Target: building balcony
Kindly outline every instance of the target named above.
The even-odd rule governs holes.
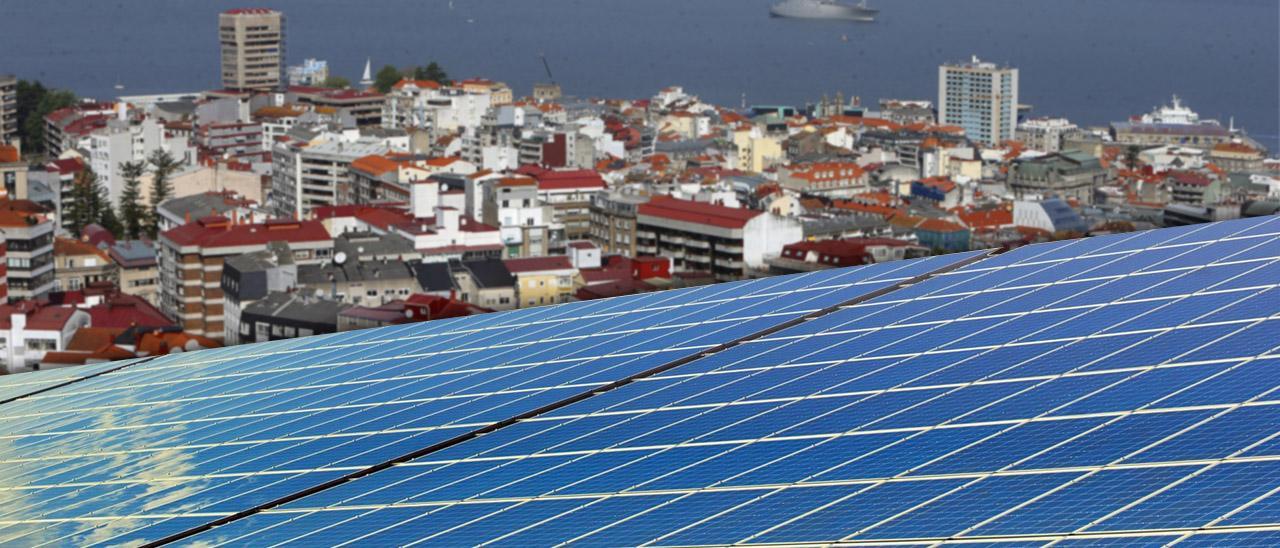
[[[704,240],[689,239],[684,242],[687,247],[702,249],[710,249],[710,243]]]

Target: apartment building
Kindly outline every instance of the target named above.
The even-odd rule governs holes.
[[[277,89],[281,86],[285,48],[285,17],[280,11],[262,8],[230,9],[220,14],[218,19],[221,54],[221,79],[223,87],[232,90],[257,90],[268,91]]]
[[[313,139],[291,138],[277,143],[272,155],[273,166],[271,191],[269,202],[278,215],[302,218],[319,206],[339,205],[341,196],[351,196],[349,167],[356,160],[363,157],[388,153],[394,150],[388,140],[351,132],[339,134],[324,134]]]
[[[591,222],[590,239],[606,253],[614,253],[632,257],[637,256],[636,241],[636,219],[638,207],[650,200],[650,195],[636,192],[615,191],[607,193],[598,193],[592,196],[590,208]]]
[[[221,340],[224,336],[224,293],[221,285],[223,266],[226,258],[265,249],[270,242],[284,242],[289,244],[296,264],[316,264],[332,259],[333,241],[321,222],[284,220],[237,224],[227,217],[209,216],[160,234],[160,308],[171,317],[177,320],[186,332]]]
[[[766,258],[780,255],[784,245],[804,239],[801,224],[795,220],[756,210],[733,208],[663,196],[656,196],[647,203],[639,205],[637,210],[636,249],[639,254],[671,257],[676,271],[707,272],[720,282],[746,278],[751,272],[767,269]]]
[[[1019,69],[982,61],[974,56],[969,63],[942,64],[939,68],[938,91],[938,123],[962,127],[969,138],[994,147],[1015,138],[1019,93]]]
[[[17,135],[18,130],[17,117],[17,78],[13,75],[0,74],[0,143],[10,143]]]
[[[506,247],[505,257],[538,257],[550,254],[550,243],[554,232],[563,232],[562,227],[552,224],[553,213],[551,207],[542,203],[539,196],[537,180],[525,177],[507,177],[484,187],[485,193],[482,222],[499,228],[503,243]]]
[[[27,200],[0,199],[0,231],[5,241],[7,264],[8,295],[11,300],[33,299],[44,296],[54,288],[54,221],[48,217],[40,206]]]

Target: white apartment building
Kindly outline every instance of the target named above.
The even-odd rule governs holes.
[[[970,139],[993,146],[1014,138],[1017,125],[1017,111],[1019,92],[1018,69],[982,61],[975,56],[968,63],[946,64],[939,67],[938,93],[938,121],[942,124],[962,127]]]

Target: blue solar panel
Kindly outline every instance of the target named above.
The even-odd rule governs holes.
[[[258,545],[288,542],[303,544],[686,545],[983,541],[997,544],[1233,541],[1236,527],[1280,528],[1280,429],[1274,409],[1280,408],[1280,220],[1264,218],[1029,246],[964,265],[972,254],[745,282],[166,357],[16,400],[0,408],[10,446],[0,450],[0,466],[11,467],[0,539],[18,544],[124,542],[192,533],[185,541]]]
[[[721,345],[978,255],[963,255],[766,279],[361,332],[363,337],[349,333],[163,357],[45,393],[28,395],[8,404],[0,421],[11,444],[0,455],[21,472],[8,487],[42,495],[9,509],[0,519],[20,526],[37,517],[78,521],[79,525],[48,521],[49,528],[0,530],[3,541],[20,542],[69,533],[76,542],[107,531],[133,535],[134,524],[153,530],[153,539],[190,527],[188,515],[227,516],[448,440]]]

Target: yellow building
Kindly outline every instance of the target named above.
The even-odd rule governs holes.
[[[471,93],[490,93],[490,104],[493,106],[507,105],[513,103],[513,93],[510,87],[503,83],[481,78],[474,78],[459,82],[458,86],[466,92]]]
[[[733,132],[733,142],[737,151],[737,168],[748,171],[761,172],[785,159],[781,138],[766,134],[759,126],[745,125],[739,125]]]
[[[523,308],[568,302],[572,299],[577,289],[585,285],[580,272],[571,263],[567,256],[549,256],[504,260],[505,264],[516,280],[516,293],[518,308]]]

